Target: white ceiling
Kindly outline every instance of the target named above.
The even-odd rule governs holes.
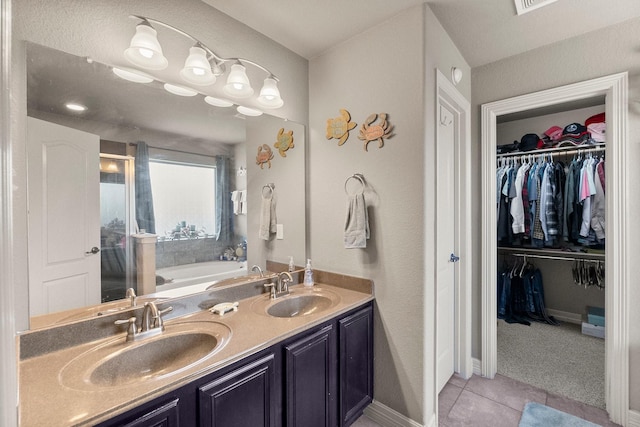
[[[561,0],[517,17],[513,0],[426,0],[432,10],[472,68],[533,49],[640,16],[640,0]],[[274,0],[257,2],[253,0],[202,0],[210,5],[255,29],[307,59],[311,59],[343,41],[376,25],[412,6],[426,2],[422,0]]]

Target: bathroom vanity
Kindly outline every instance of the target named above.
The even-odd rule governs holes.
[[[173,306],[178,313],[165,322],[165,331],[157,337],[126,343],[126,323],[132,314],[140,316],[140,310],[111,316],[122,321],[117,334],[49,351],[37,350],[41,340],[51,340],[58,328],[60,340],[86,330],[88,321],[55,327],[25,341],[25,354],[20,363],[20,413],[22,426],[56,425],[143,426],[153,425],[172,426],[348,426],[360,416],[373,397],[373,298],[370,281],[353,278],[369,285],[353,287],[345,276],[336,275],[337,286],[321,283],[308,290],[299,284],[290,288],[290,294],[273,300],[262,290],[264,280],[212,290],[189,298],[163,301],[161,307]],[[218,315],[208,309],[233,293],[246,297],[238,300],[237,310]],[[190,313],[179,313],[194,302],[199,309]],[[110,324],[99,318],[105,328]]]

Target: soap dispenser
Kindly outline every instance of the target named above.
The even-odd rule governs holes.
[[[289,272],[293,272],[295,270],[295,266],[293,258],[293,256],[290,256],[289,259],[288,270]]]
[[[311,265],[311,259],[307,259],[307,262],[305,268],[304,279],[304,283],[303,281],[304,286],[310,287],[314,285],[313,272]]]

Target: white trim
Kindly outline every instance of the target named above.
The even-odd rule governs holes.
[[[626,426],[629,427],[640,427],[640,412],[632,410],[630,410],[628,414],[627,422]]]
[[[482,376],[493,378],[497,370],[497,334],[496,315],[497,303],[495,295],[497,267],[496,238],[496,196],[495,181],[497,116],[568,102],[602,96],[606,96],[607,138],[613,143],[607,144],[607,187],[616,189],[607,193],[607,216],[606,231],[608,236],[626,236],[625,230],[628,217],[627,204],[628,197],[627,178],[629,165],[627,157],[628,75],[624,72],[587,81],[485,104],[481,106],[482,144],[482,241],[481,245],[482,321],[481,351],[482,357]],[[607,286],[605,292],[607,320],[606,325],[606,395],[607,409],[612,421],[625,426],[629,411],[629,376],[628,311],[627,295],[630,281],[627,266],[627,243],[625,238],[610,238],[607,243],[606,272],[606,283],[616,285]]]
[[[0,162],[0,233],[3,237],[0,242],[0,341],[1,345],[0,358],[0,377],[2,381],[0,387],[0,426],[16,426],[18,422],[17,361],[15,327],[15,299],[13,283],[13,242],[12,211],[13,207],[12,198],[12,169],[10,103],[11,92],[11,0],[0,0],[0,43],[2,47],[2,53],[0,59]]]
[[[364,413],[367,417],[384,427],[422,427],[423,425],[405,416],[381,403],[375,400],[364,410]],[[436,427],[435,418],[435,414],[428,426]]]
[[[438,114],[437,106],[442,103],[455,112],[459,122],[458,128],[459,132],[455,149],[458,177],[456,181],[456,198],[457,214],[455,219],[458,231],[456,236],[455,249],[461,261],[457,263],[456,300],[456,340],[457,356],[454,366],[457,373],[464,378],[468,379],[473,374],[473,366],[471,353],[472,341],[472,324],[471,320],[472,312],[472,248],[471,231],[472,227],[471,216],[472,203],[471,198],[471,123],[470,104],[447,78],[437,69],[436,83],[437,88],[436,114]],[[437,372],[437,366],[434,372],[434,379]],[[437,390],[433,391],[437,395]]]
[[[473,361],[473,374],[476,375],[481,376],[482,374],[482,364],[480,360],[481,359],[473,358],[472,363]]]

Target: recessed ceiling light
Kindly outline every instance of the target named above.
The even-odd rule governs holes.
[[[70,102],[65,104],[65,107],[71,111],[82,112],[87,110],[87,107],[83,105],[76,103]]]

